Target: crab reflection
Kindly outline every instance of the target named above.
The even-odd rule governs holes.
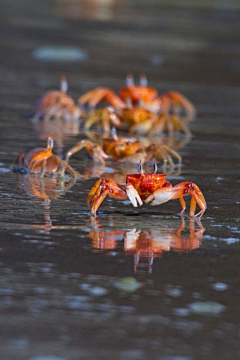
[[[198,248],[201,244],[201,242],[205,229],[199,220],[196,224],[193,218],[189,220],[189,225],[186,229],[185,219],[182,216],[181,223],[178,229],[175,229],[163,227],[154,227],[150,229],[137,230],[136,228],[130,229],[105,229],[98,220],[94,219],[91,220],[91,230],[88,236],[92,239],[92,248],[104,251],[113,250],[119,247],[119,240],[123,240],[123,251],[134,255],[134,272],[137,273],[144,271],[151,273],[154,258],[160,258],[164,252],[172,251],[180,253],[185,253]]]
[[[50,202],[51,198],[55,200],[59,198],[65,194],[67,190],[69,190],[76,182],[76,178],[68,176],[62,178],[60,177],[49,177],[29,176],[25,174],[15,174],[15,179],[19,188],[24,191],[27,195],[44,200],[46,202]]]
[[[67,121],[63,119],[55,118],[57,119],[50,119],[46,118],[46,119],[37,118],[32,120],[32,122],[38,138],[43,140],[48,139],[50,133],[53,138],[55,145],[57,155],[61,156],[64,148],[64,141],[70,138],[76,137],[80,132],[80,119],[70,119]]]
[[[43,211],[44,221],[40,222],[29,225],[25,225],[26,228],[30,227],[38,230],[42,230],[46,233],[48,233],[52,230],[53,226],[52,225],[50,208],[51,200],[56,200],[63,196],[76,182],[76,178],[66,176],[62,178],[58,177],[49,177],[29,176],[25,174],[14,174],[15,179],[18,187],[28,195],[28,196],[33,197],[33,201],[39,208],[39,205],[43,207]]]
[[[55,10],[58,15],[63,16],[67,18],[74,19],[80,19],[84,18],[89,19],[97,19],[103,21],[115,19],[119,19],[119,10],[121,10],[121,4],[124,3],[124,0],[118,1],[120,0],[80,0],[82,1],[76,0],[55,0]]]

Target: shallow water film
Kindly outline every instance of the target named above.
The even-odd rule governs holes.
[[[16,1],[1,1],[0,44],[1,81],[0,92],[1,181],[0,264],[0,360],[89,360],[96,359],[137,360],[141,359],[186,360],[214,359],[223,360],[240,359],[240,326],[239,307],[240,285],[240,125],[240,70],[239,53],[240,35],[239,28],[240,6],[238,1],[115,0],[52,0]],[[86,138],[99,143],[103,134],[94,123],[86,134],[84,123],[88,117],[85,107],[78,120],[41,119],[33,115],[39,98],[49,90],[58,89],[61,77],[66,75],[68,82],[68,93],[76,102],[80,96],[97,87],[107,87],[118,93],[129,73],[133,74],[137,83],[139,74],[147,74],[149,85],[162,94],[172,90],[182,93],[193,103],[197,110],[195,119],[186,123],[187,133],[168,135],[172,125],[163,132],[153,132],[151,140],[175,150],[182,158],[182,165],[176,165],[179,159],[167,151],[157,159],[158,171],[166,173],[166,178],[173,186],[179,183],[190,181],[198,185],[206,198],[207,208],[200,221],[189,216],[190,196],[186,197],[186,209],[184,216],[180,216],[181,207],[177,199],[157,206],[133,207],[127,198],[120,201],[107,196],[102,203],[96,217],[90,215],[87,199],[90,190],[99,177],[108,177],[124,187],[126,175],[138,173],[137,163],[108,159],[104,162],[93,162],[84,149],[70,157],[69,164],[78,176],[67,173],[64,177],[32,175],[19,165],[15,172],[10,169],[17,156],[34,148],[45,148],[50,134],[54,141],[53,153],[61,160],[73,145]],[[142,165],[145,172],[152,172],[154,155]],[[141,136],[142,146],[147,147],[146,136]],[[126,136],[127,132],[119,129],[119,136]],[[175,164],[169,163],[169,154]],[[64,163],[60,161],[60,171]]]

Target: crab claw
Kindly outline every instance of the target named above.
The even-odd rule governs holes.
[[[137,191],[131,183],[127,183],[126,186],[126,192],[133,206],[136,207],[139,205],[140,206],[142,206],[143,203]]]
[[[150,194],[145,201],[147,203],[151,202],[151,204],[149,204],[153,206],[157,205],[162,204],[169,201],[171,199],[172,195],[172,188],[170,187],[165,187],[163,188],[157,189],[154,193]]]

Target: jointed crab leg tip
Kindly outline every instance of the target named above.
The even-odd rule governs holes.
[[[90,214],[90,216],[96,218],[97,216],[97,212],[93,211],[91,211]]]
[[[196,220],[200,220],[205,212],[206,211],[206,207],[204,210],[202,210],[195,215],[192,216],[194,216]]]

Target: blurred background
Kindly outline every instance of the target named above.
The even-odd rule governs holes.
[[[0,0],[0,169],[1,173],[0,270],[0,358],[4,360],[86,360],[95,359],[138,360],[142,359],[181,360],[229,360],[240,358],[239,310],[239,189],[240,131],[239,127],[240,105],[240,2],[231,0],[164,0]],[[178,149],[184,161],[180,174],[168,178],[173,184],[190,179],[198,184],[206,197],[208,208],[200,223],[189,220],[187,215],[181,220],[177,201],[163,205],[159,208],[147,206],[135,210],[128,204],[120,204],[106,198],[97,219],[90,218],[86,198],[91,187],[99,176],[135,172],[132,167],[93,164],[84,154],[72,159],[70,164],[86,178],[70,183],[66,189],[50,178],[43,179],[10,172],[10,167],[19,154],[39,146],[45,147],[48,134],[53,132],[55,143],[54,152],[61,156],[77,141],[84,138],[81,121],[68,126],[53,122],[45,126],[44,122],[32,122],[36,101],[48,91],[59,88],[61,75],[67,76],[69,87],[68,93],[75,101],[84,93],[97,87],[108,87],[117,92],[125,83],[125,76],[131,72],[138,83],[139,74],[146,73],[150,85],[161,94],[173,90],[181,92],[196,106],[197,117],[189,126],[193,137]]]

